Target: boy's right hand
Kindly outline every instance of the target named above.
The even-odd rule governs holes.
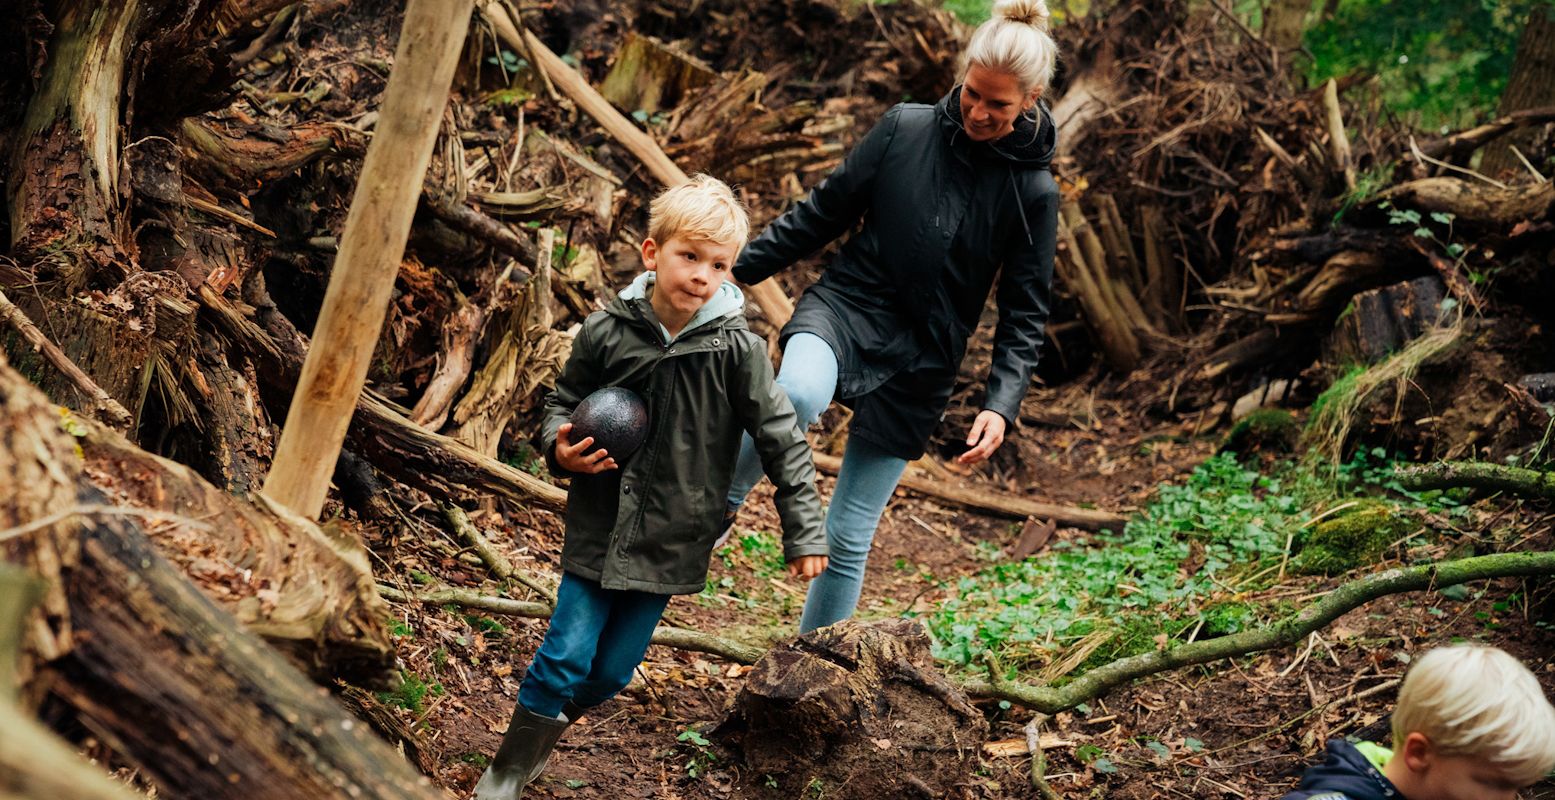
[[[572,473],[587,474],[598,474],[618,467],[616,462],[603,447],[585,455],[584,453],[594,442],[594,437],[586,437],[574,445],[570,440],[570,433],[573,426],[571,422],[562,424],[558,430],[555,452],[556,461],[564,469]]]

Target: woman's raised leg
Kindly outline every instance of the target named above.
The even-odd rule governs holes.
[[[800,628],[801,634],[852,617],[860,595],[868,556],[879,520],[906,467],[906,460],[886,453],[874,444],[850,436],[826,520],[826,530],[830,551],[828,568],[810,584]]]
[[[801,427],[806,429],[815,422],[830,403],[835,392],[838,378],[838,363],[834,352],[824,339],[809,333],[797,333],[786,341],[782,363],[776,382],[787,394],[796,411]],[[731,510],[739,508],[750,491],[764,477],[763,468],[751,437],[744,435],[727,503]]]

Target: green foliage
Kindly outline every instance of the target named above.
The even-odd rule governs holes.
[[[1013,671],[1050,663],[1061,649],[1086,637],[1111,632],[1112,650],[1142,648],[1162,632],[1164,619],[1186,615],[1195,601],[1242,574],[1254,572],[1265,559],[1282,556],[1288,536],[1306,519],[1297,499],[1278,480],[1241,467],[1230,454],[1213,457],[1199,466],[1184,485],[1163,485],[1156,500],[1128,523],[1122,533],[1100,533],[1086,547],[1059,540],[1048,553],[1020,563],[996,564],[959,582],[956,593],[927,619],[939,657],[958,665],[978,663],[986,651]]]
[[[548,477],[548,471],[543,458],[528,442],[519,442],[513,452],[501,459],[508,465],[543,479]]]
[[[677,742],[691,750],[691,755],[686,766],[688,778],[696,778],[706,773],[717,762],[717,755],[710,750],[711,742],[696,730],[687,728],[677,736]]]
[[[1334,15],[1306,30],[1305,45],[1313,58],[1307,78],[1314,84],[1358,71],[1375,74],[1382,101],[1407,121],[1426,128],[1462,127],[1492,112],[1506,83],[1520,33],[1531,10],[1552,0],[1340,0]]]
[[[1359,501],[1343,514],[1322,522],[1315,527],[1292,565],[1299,572],[1335,574],[1378,561],[1386,548],[1404,535],[1421,527],[1416,519],[1400,513],[1399,506],[1385,501],[1370,499]]]
[[[392,691],[376,693],[377,699],[384,704],[405,709],[419,716],[425,711],[424,700],[428,694],[435,696],[443,694],[445,690],[440,683],[428,684],[412,671],[401,670],[399,683]]]
[[[1264,408],[1255,410],[1234,425],[1225,438],[1221,449],[1243,453],[1268,450],[1287,452],[1293,449],[1300,432],[1296,420],[1288,410]]]

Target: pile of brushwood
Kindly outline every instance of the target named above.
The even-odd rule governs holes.
[[[967,27],[932,5],[835,0],[477,3],[384,326],[333,482],[329,522],[319,526],[258,494],[297,383],[392,63],[402,4],[388,0],[226,0],[22,0],[0,34],[0,128],[6,213],[0,219],[0,549],[24,571],[0,573],[0,665],[0,718],[28,725],[36,708],[89,729],[173,796],[219,797],[232,786],[271,787],[272,796],[436,796],[404,761],[314,686],[342,676],[367,684],[393,670],[384,589],[361,533],[447,519],[502,579],[515,570],[460,519],[476,506],[523,516],[556,511],[565,498],[527,453],[540,397],[569,351],[571,330],[638,269],[648,197],[695,171],[736,182],[761,224],[804,195],[893,102],[934,102],[952,87]],[[1550,427],[1555,224],[1548,108],[1522,111],[1471,130],[1431,138],[1402,126],[1369,100],[1364,75],[1308,89],[1294,85],[1280,56],[1216,4],[1122,0],[1054,28],[1066,57],[1051,98],[1061,129],[1057,173],[1065,192],[1050,343],[1041,381],[1137,398],[1140,412],[1209,430],[1260,405],[1303,404],[1336,379],[1347,388],[1316,420],[1317,445],[1335,450],[1381,430],[1418,457],[1535,454]],[[87,771],[50,767],[67,747],[39,737],[0,737],[0,755],[21,797],[109,797],[123,791]],[[1190,659],[1162,652],[1058,690],[991,684],[964,687],[1053,712],[1148,671],[1217,656],[1207,650]],[[823,253],[752,292],[754,328],[772,336],[826,260]],[[1085,527],[1117,527],[1117,516],[973,487],[962,501]],[[937,444],[947,454],[975,411],[990,342],[984,325]],[[1467,168],[1476,151],[1509,131],[1536,131],[1518,169],[1483,176]],[[1030,451],[1011,445],[986,470],[1001,489],[1018,483]],[[749,663],[757,654],[681,630],[677,643]],[[550,589],[530,579],[533,600],[503,610],[543,617]],[[1052,411],[1028,401],[1023,423],[1052,424]],[[1390,589],[1449,579],[1422,573]]]

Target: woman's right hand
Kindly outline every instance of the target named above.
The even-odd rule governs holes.
[[[616,461],[602,448],[585,455],[584,453],[594,442],[593,437],[587,437],[575,444],[571,443],[570,436],[573,425],[569,421],[558,428],[555,456],[557,462],[563,469],[573,473],[584,474],[598,474],[618,467]]]

